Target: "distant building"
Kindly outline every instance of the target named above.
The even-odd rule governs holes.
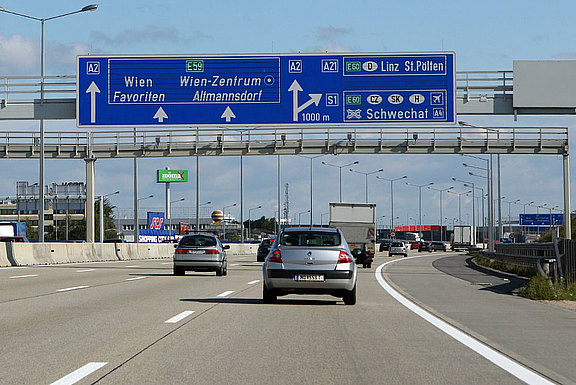
[[[67,182],[67,183],[47,185],[45,189],[45,204],[44,211],[45,227],[48,229],[58,223],[83,220],[85,219],[86,196],[86,188],[84,182]],[[16,184],[16,195],[0,198],[0,221],[31,221],[33,227],[38,227],[39,211],[39,193],[40,189],[37,183],[30,185],[28,181],[18,181]],[[62,239],[66,238],[63,234]]]

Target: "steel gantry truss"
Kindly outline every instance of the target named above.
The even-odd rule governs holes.
[[[563,155],[568,153],[568,129],[564,127],[491,127],[490,131],[473,127],[385,127],[359,128],[341,127],[316,129],[286,128],[278,129],[256,128],[240,132],[236,129],[202,129],[107,131],[77,132],[63,131],[45,132],[45,150],[47,158],[59,159],[113,158],[262,155],[335,154],[514,154]],[[39,154],[38,134],[29,132],[0,131],[0,158],[37,158]]]

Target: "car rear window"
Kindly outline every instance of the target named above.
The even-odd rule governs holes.
[[[270,246],[273,242],[275,240],[264,240],[261,242],[261,246]]]
[[[204,236],[200,235],[196,235],[194,236],[187,236],[181,239],[180,244],[180,246],[216,246],[217,244],[216,239],[212,237]]]
[[[341,238],[338,232],[331,233],[325,232],[313,232],[308,231],[304,232],[290,232],[281,234],[280,245],[295,246],[339,246],[341,243]]]
[[[403,243],[399,242],[394,242],[390,245],[393,247],[403,247],[404,245]]]

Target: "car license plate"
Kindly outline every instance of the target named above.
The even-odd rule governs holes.
[[[189,250],[189,253],[192,254],[204,254],[204,251],[202,250]]]
[[[293,277],[295,281],[310,282],[323,282],[324,280],[324,275],[320,274],[297,274]]]

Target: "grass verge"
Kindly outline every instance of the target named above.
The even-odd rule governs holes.
[[[533,300],[565,300],[576,301],[576,283],[556,282],[552,279],[546,278],[531,270],[512,265],[501,263],[482,255],[476,254],[473,261],[479,265],[487,267],[500,271],[526,277],[530,279],[526,285],[518,291],[518,295]]]

